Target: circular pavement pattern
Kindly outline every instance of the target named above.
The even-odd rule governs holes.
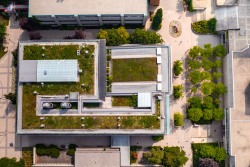
[[[174,20],[170,22],[169,27],[169,32],[172,37],[177,38],[182,34],[182,27],[180,22],[176,20]]]

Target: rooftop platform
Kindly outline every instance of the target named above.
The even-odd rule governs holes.
[[[147,15],[147,0],[104,0],[106,1],[100,0],[90,0],[92,1],[74,0],[73,1],[67,0],[60,1],[52,0],[41,0],[43,1],[37,0],[30,0],[29,3],[29,16],[38,15],[75,15],[75,16],[79,15],[98,14],[96,15],[105,14],[122,14],[120,15],[129,14],[142,14]]]

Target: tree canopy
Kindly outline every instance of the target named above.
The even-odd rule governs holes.
[[[200,120],[203,116],[203,113],[201,109],[199,108],[191,108],[189,109],[188,109],[187,113],[187,117],[192,121],[196,122]]]

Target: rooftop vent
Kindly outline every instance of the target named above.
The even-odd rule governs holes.
[[[84,120],[86,118],[82,117],[81,116],[81,120]]]
[[[44,121],[44,117],[40,117],[41,122],[43,119]]]
[[[37,94],[39,93],[36,91],[34,91],[35,96]]]
[[[45,69],[44,74],[45,75],[47,75],[47,71]]]
[[[116,118],[119,120],[120,120],[120,117]]]
[[[80,75],[82,73],[82,69],[79,69],[78,72]]]
[[[79,57],[80,53],[80,50],[77,50],[77,54]]]
[[[66,93],[65,98],[69,98],[69,95],[67,94]]]
[[[42,123],[40,127],[43,128],[46,126],[43,124]]]
[[[120,126],[120,124],[118,124],[118,129]]]
[[[82,124],[81,126],[82,128],[85,127],[85,124]]]
[[[41,84],[42,88],[44,85],[43,81]]]

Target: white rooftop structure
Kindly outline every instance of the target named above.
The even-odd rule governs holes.
[[[152,97],[151,93],[138,93],[138,107],[151,107],[152,105]]]
[[[37,63],[37,82],[77,82],[77,76],[78,70],[77,72],[78,67],[77,60],[38,60]]]
[[[50,16],[59,15],[73,15],[78,16],[76,15],[95,14],[99,15],[102,14],[123,14],[121,15],[128,14],[143,14],[147,15],[147,0],[59,0],[61,1],[55,0],[30,0],[29,3],[29,16],[44,15],[52,15]]]

